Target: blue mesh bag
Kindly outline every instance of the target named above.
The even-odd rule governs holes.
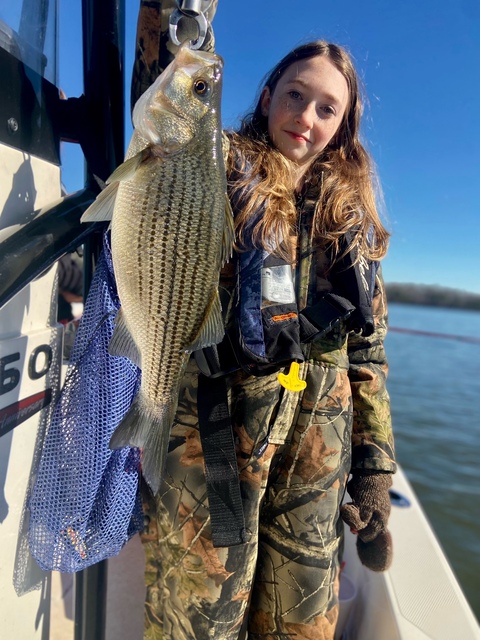
[[[135,448],[109,449],[109,440],[114,430],[128,410],[140,386],[140,370],[126,358],[108,354],[108,345],[113,332],[115,315],[120,306],[116,288],[108,236],[105,235],[104,248],[98,263],[75,340],[65,381],[48,429],[35,482],[29,504],[30,516],[29,540],[30,552],[42,569],[75,572],[118,553],[131,536],[142,529],[143,519],[139,490],[140,452]]]

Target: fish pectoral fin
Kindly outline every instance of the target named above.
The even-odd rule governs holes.
[[[108,348],[110,355],[123,356],[128,358],[141,369],[142,367],[141,354],[127,326],[122,309],[120,309],[117,314],[115,320],[115,328],[111,339]]]
[[[218,289],[216,289],[207,308],[203,322],[195,338],[191,344],[184,348],[187,354],[221,342],[224,336],[225,330],[222,315],[221,304]]]
[[[149,159],[151,155],[151,151],[149,147],[147,147],[118,166],[107,180],[107,184],[111,184],[117,182],[127,181],[131,179],[142,163]]]
[[[81,217],[81,222],[95,222],[108,221],[112,220],[114,207],[119,184],[116,182],[106,186],[99,194],[96,199],[87,209]]]
[[[232,257],[235,238],[234,217],[230,201],[227,194],[225,194],[225,218],[222,242],[222,248],[221,261],[222,267]]]

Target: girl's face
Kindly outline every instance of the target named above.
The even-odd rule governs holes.
[[[272,94],[268,86],[264,88],[261,97],[262,114],[268,117],[268,132],[273,143],[284,156],[297,164],[306,171],[310,163],[332,140],[342,122],[349,100],[347,81],[342,74],[326,56],[317,56],[312,58],[293,63],[284,71]]]

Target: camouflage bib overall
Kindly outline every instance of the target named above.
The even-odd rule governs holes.
[[[240,370],[227,377],[242,498],[249,541],[239,546],[215,548],[212,543],[197,411],[198,370],[192,358],[184,379],[170,445],[164,484],[156,501],[144,488],[144,507],[147,525],[142,535],[146,556],[146,584],[145,639],[150,640],[261,640],[333,640],[338,613],[338,583],[343,524],[338,515],[352,461],[352,424],[358,445],[357,465],[388,470],[394,469],[388,398],[384,387],[386,364],[382,342],[386,327],[386,313],[381,278],[378,274],[374,301],[375,333],[367,340],[347,333],[345,326],[339,324],[327,337],[305,346],[305,361],[301,366],[301,377],[308,382],[305,391],[298,393],[282,389],[275,374],[255,378]],[[301,214],[296,275],[297,299],[300,310],[330,284],[319,275],[324,257],[311,249],[311,210]],[[360,408],[354,412],[352,392],[360,398]]]

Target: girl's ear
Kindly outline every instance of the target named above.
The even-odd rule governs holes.
[[[271,95],[269,87],[267,87],[267,86],[263,88],[260,99],[261,108],[261,112],[264,117],[268,117],[271,100]]]

